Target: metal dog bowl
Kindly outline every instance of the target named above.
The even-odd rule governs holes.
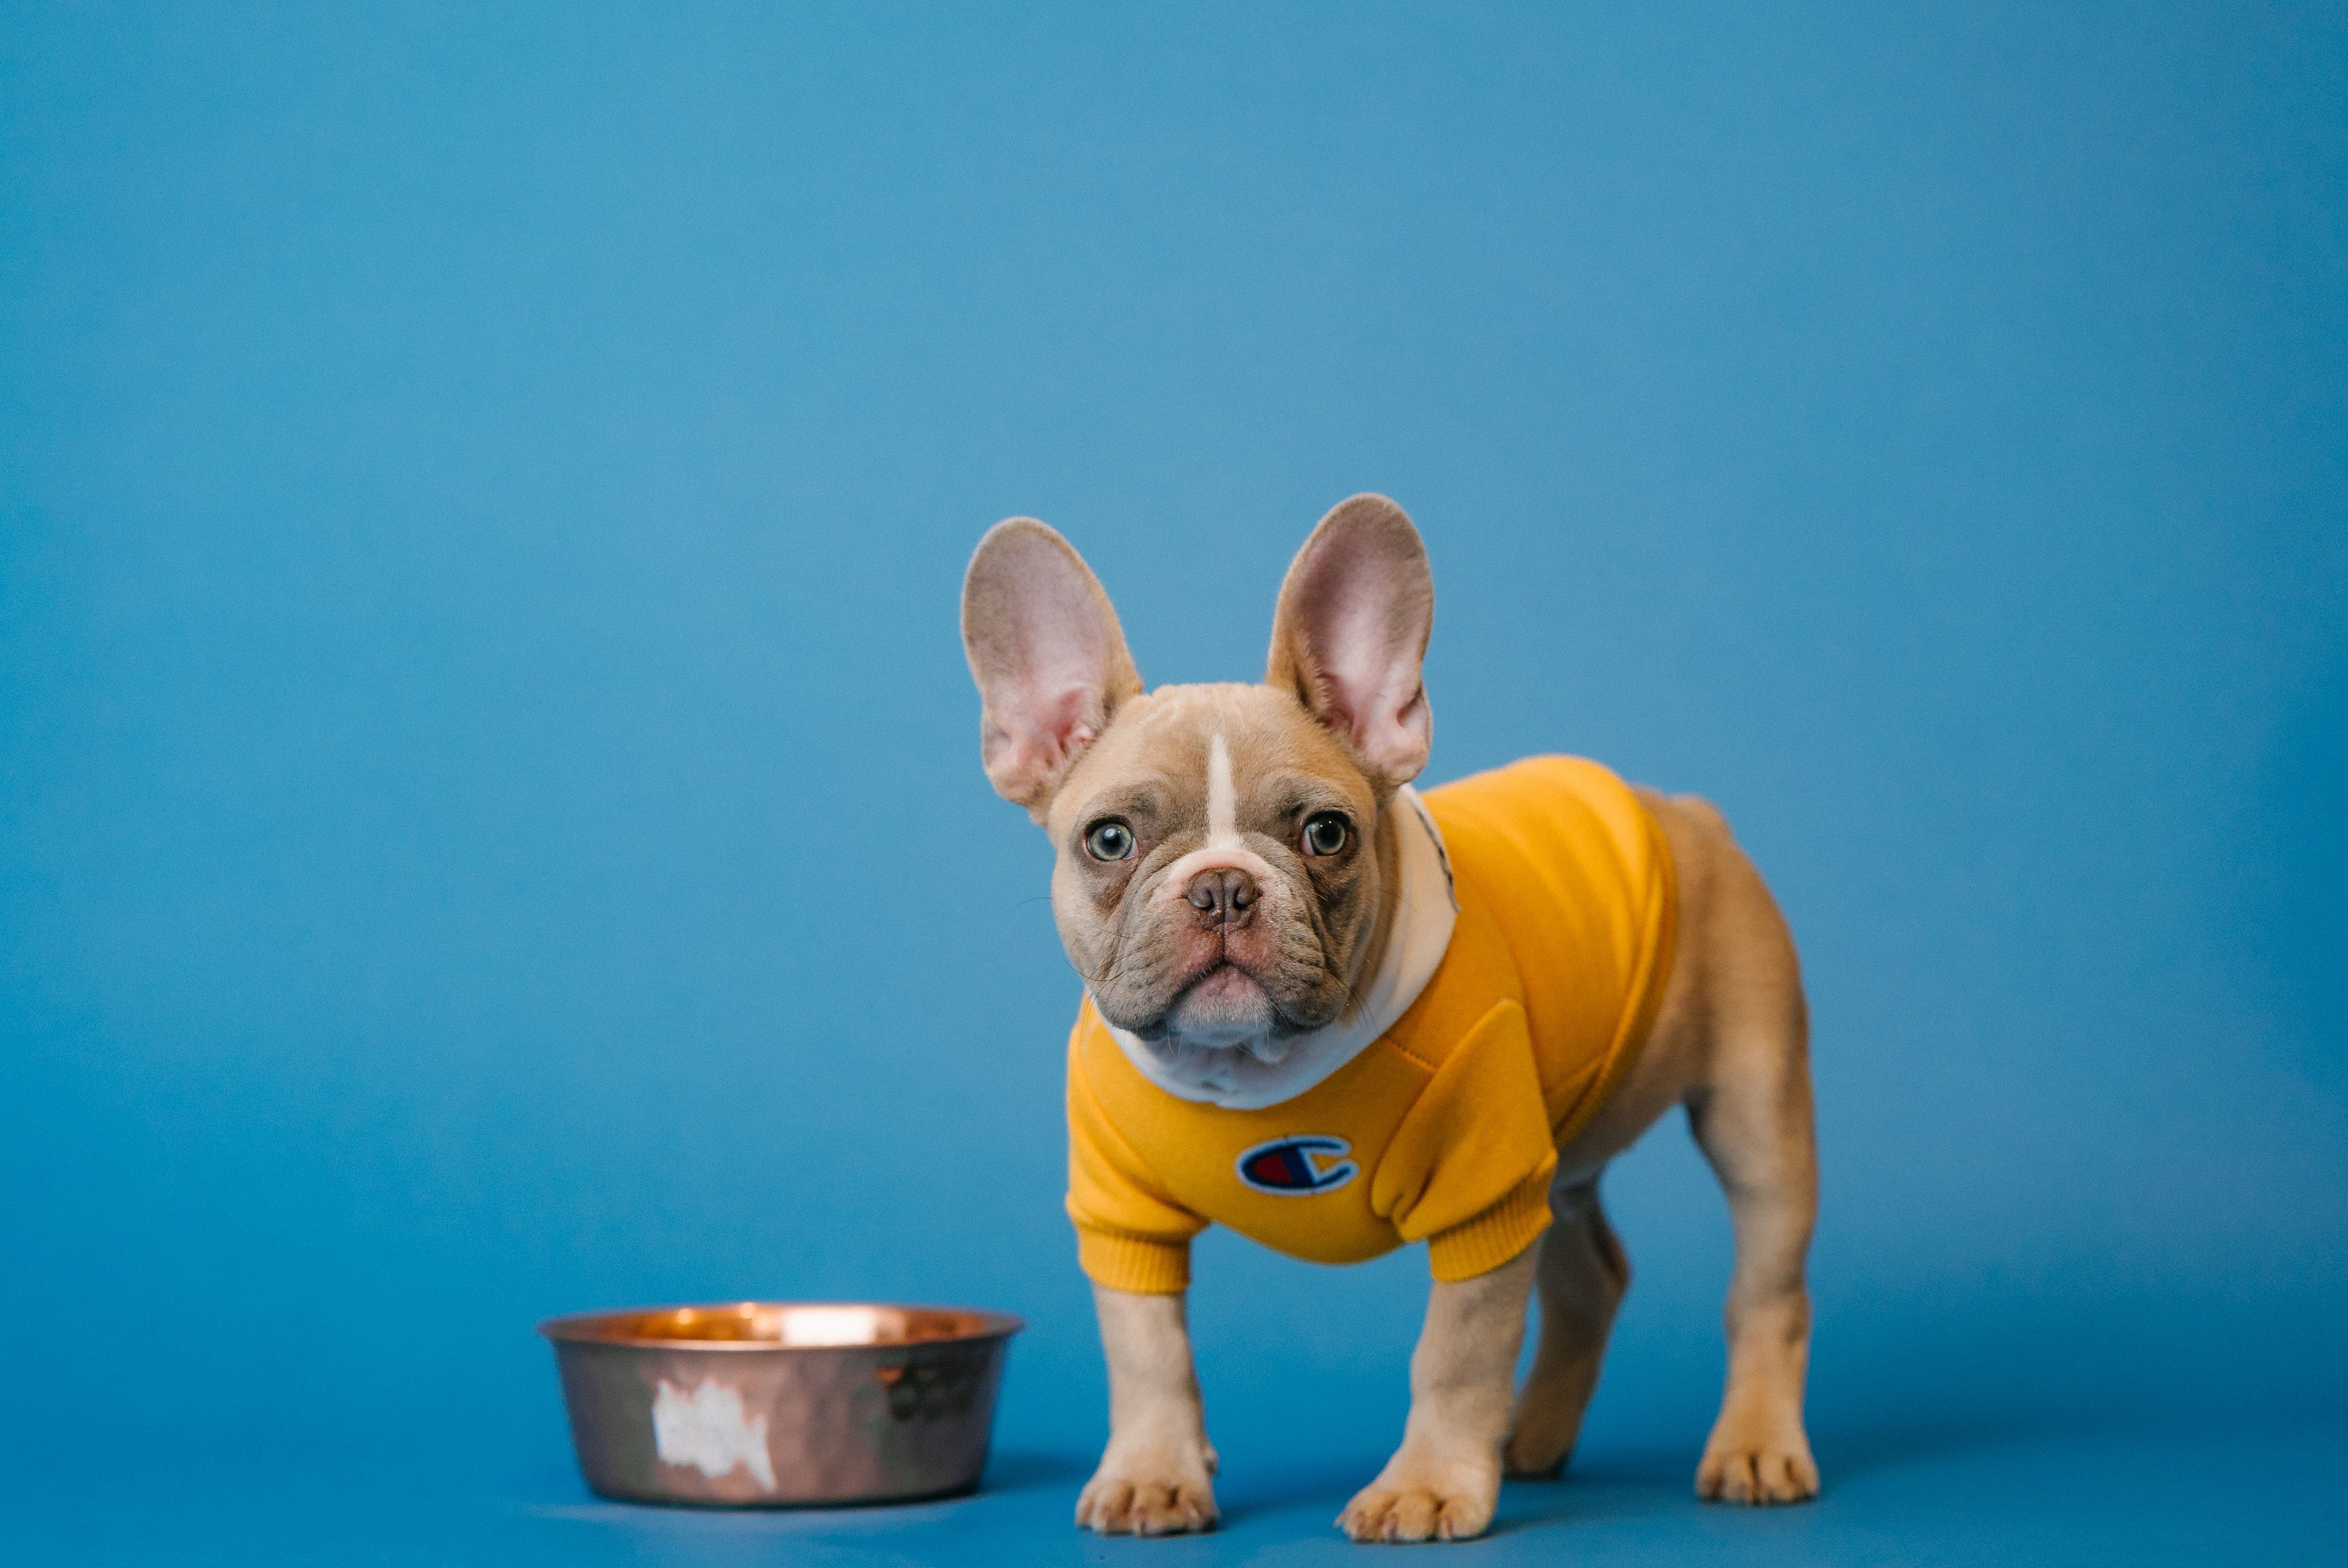
[[[885,1502],[945,1496],[973,1491],[983,1466],[1008,1339],[1025,1324],[1003,1313],[880,1304],[743,1303],[620,1311],[551,1319],[538,1329],[553,1345],[582,1472],[595,1492],[627,1501],[716,1506],[758,1506]]]

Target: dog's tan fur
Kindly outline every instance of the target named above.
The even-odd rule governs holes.
[[[1468,1539],[1488,1526],[1502,1474],[1555,1475],[1572,1450],[1630,1269],[1597,1198],[1602,1168],[1673,1104],[1682,1106],[1729,1200],[1737,1247],[1727,1303],[1728,1372],[1723,1406],[1696,1472],[1703,1497],[1757,1504],[1813,1497],[1820,1484],[1801,1421],[1810,1312],[1804,1274],[1818,1187],[1803,998],[1793,939],[1765,883],[1717,811],[1697,797],[1647,794],[1674,853],[1680,932],[1663,1006],[1634,1068],[1595,1118],[1559,1152],[1550,1226],[1536,1247],[1480,1277],[1435,1285],[1411,1371],[1412,1406],[1400,1448],[1338,1519],[1355,1541]],[[1096,984],[1121,950],[1152,954],[1179,938],[1136,919],[1128,902],[1198,842],[1200,765],[1210,733],[1222,735],[1241,794],[1300,794],[1346,803],[1372,837],[1333,890],[1330,868],[1257,860],[1273,902],[1285,897],[1291,945],[1303,900],[1343,903],[1348,918],[1317,922],[1318,952],[1294,954],[1293,984],[1267,983],[1275,1009],[1300,1028],[1325,1021],[1390,929],[1394,840],[1386,803],[1425,760],[1426,702],[1414,684],[1431,602],[1415,533],[1390,502],[1361,497],[1331,513],[1300,555],[1282,593],[1268,686],[1141,689],[1105,593],[1059,536],[1023,518],[996,530],[973,560],[964,607],[964,633],[987,709],[986,764],[999,790],[1034,813],[1061,850],[1053,902],[1070,956]],[[1181,1298],[1095,1288],[1111,1386],[1111,1440],[1077,1503],[1076,1522],[1103,1533],[1168,1534],[1212,1527],[1214,1471]],[[1315,616],[1349,590],[1389,613],[1384,645],[1408,654],[1365,702],[1324,664]],[[1081,833],[1106,793],[1154,789],[1154,851],[1112,878],[1082,859]],[[1163,1018],[1184,980],[1176,964],[1118,1000],[1140,1026]],[[1542,1326],[1530,1375],[1511,1401],[1511,1378],[1536,1291]],[[1057,611],[1068,623],[1056,642],[1034,631]]]

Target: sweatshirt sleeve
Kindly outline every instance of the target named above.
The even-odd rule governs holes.
[[[1523,1010],[1514,1000],[1502,1000],[1488,1011],[1443,1062],[1398,1129],[1373,1178],[1372,1207],[1389,1217],[1405,1242],[1427,1240],[1433,1276],[1446,1283],[1469,1278],[1506,1264],[1528,1247],[1551,1222],[1546,1194],[1556,1157]]]
[[[1104,1113],[1086,1081],[1076,1044],[1072,1040],[1067,1071],[1067,1115],[1069,1130],[1069,1188],[1065,1206],[1077,1231],[1080,1266],[1092,1280],[1107,1288],[1138,1294],[1173,1294],[1188,1287],[1190,1241],[1208,1223],[1167,1196]]]

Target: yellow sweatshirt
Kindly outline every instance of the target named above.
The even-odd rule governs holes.
[[[1425,792],[1451,868],[1459,914],[1442,959],[1418,997],[1375,1042],[1313,1088],[1264,1109],[1236,1110],[1180,1098],[1148,1081],[1124,1055],[1087,999],[1071,1037],[1066,1094],[1071,1143],[1068,1212],[1077,1229],[1081,1266],[1097,1283],[1128,1292],[1169,1293],[1186,1287],[1190,1238],[1216,1221],[1292,1257],[1334,1264],[1361,1261],[1424,1238],[1437,1279],[1467,1279],[1516,1257],[1550,1222],[1546,1195],[1558,1146],[1587,1123],[1626,1071],[1654,1018],[1670,966],[1677,896],[1668,845],[1652,815],[1618,776],[1589,760],[1542,756]]]

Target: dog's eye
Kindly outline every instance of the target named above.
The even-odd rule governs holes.
[[[1341,814],[1325,812],[1313,816],[1305,823],[1303,836],[1303,846],[1308,854],[1323,857],[1337,855],[1346,846],[1350,835],[1349,823]]]
[[[1098,861],[1117,861],[1130,857],[1134,849],[1134,838],[1129,827],[1120,820],[1109,819],[1093,825],[1087,831],[1085,842],[1087,852]]]

